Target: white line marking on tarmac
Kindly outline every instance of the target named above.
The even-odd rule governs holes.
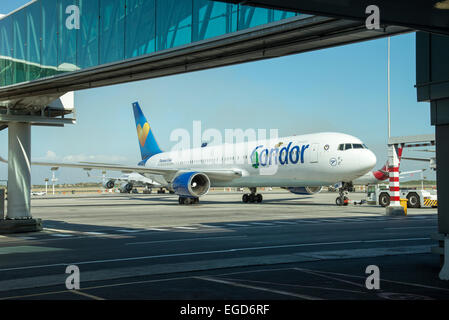
[[[97,260],[85,261],[65,263],[61,263],[42,265],[29,266],[10,268],[0,269],[0,272],[18,270],[33,269],[38,268],[55,267],[71,265],[80,265],[95,264],[117,262],[131,261],[152,259],[187,256],[227,253],[233,253],[243,251],[250,251],[272,249],[318,246],[329,245],[352,244],[377,243],[408,241],[416,241],[429,240],[432,238],[428,237],[426,238],[411,238],[391,239],[369,240],[360,240],[346,241],[332,242],[312,243],[308,243],[285,245],[270,246],[237,248],[220,250],[181,253],[146,256]]]
[[[435,229],[437,228],[436,224],[435,226],[429,226],[413,227],[396,227],[384,228],[384,230],[398,230],[415,229]]]
[[[337,281],[353,285],[363,288],[365,288],[365,286],[359,283],[356,283],[348,280],[342,279],[337,278],[326,275],[308,270],[306,269],[296,268],[292,268],[295,270],[306,273],[314,275],[320,277],[322,277],[336,281]]]
[[[313,223],[311,224],[321,223],[321,221],[315,220],[298,220],[295,222],[300,223]]]
[[[225,236],[223,237],[210,237],[190,238],[177,239],[165,240],[159,240],[142,242],[138,242],[126,243],[126,245],[136,245],[143,244],[162,243],[179,242],[190,241],[207,240],[220,239],[247,238],[247,236]]]
[[[380,281],[387,282],[398,284],[411,286],[425,288],[438,290],[447,291],[449,292],[449,289],[445,288],[431,286],[414,283],[412,283],[397,281],[389,280],[382,278],[382,280]],[[299,269],[302,271],[306,270],[308,271],[325,274],[336,275],[349,277],[361,279],[366,279],[366,277],[347,274],[333,272],[317,270],[311,270],[300,268],[292,268],[295,269]]]
[[[224,284],[233,286],[238,287],[247,288],[262,291],[278,294],[283,295],[294,297],[307,300],[322,300],[321,298],[305,295],[298,294],[281,290],[270,289],[265,287],[249,285],[243,284],[236,282],[219,279],[218,279],[211,277],[203,276],[199,276],[197,277],[193,277],[196,279]]]
[[[436,218],[436,216],[409,216],[409,218],[418,219],[425,219],[432,218]]]
[[[105,300],[105,299],[94,295],[88,294],[87,293],[76,290],[69,290],[69,292],[80,295],[86,297],[87,297],[94,300]]]
[[[192,227],[178,226],[177,227],[173,227],[173,228],[178,229],[192,230],[196,230],[198,228]]]
[[[168,229],[158,228],[148,228],[145,230],[150,231],[168,231]]]
[[[71,234],[51,234],[51,236],[58,237],[73,237],[73,235]]]
[[[250,223],[253,225],[260,225],[267,226],[271,226],[274,224],[270,223],[267,223],[255,222]]]
[[[298,224],[296,222],[292,222],[280,221],[275,221],[274,223],[283,224],[294,225]]]
[[[249,225],[242,224],[228,223],[230,224],[226,224],[226,226],[230,226],[235,227],[233,226],[238,227],[249,227]]]

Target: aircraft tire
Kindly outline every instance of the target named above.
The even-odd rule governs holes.
[[[178,199],[179,203],[180,204],[182,205],[186,203],[185,202],[186,198],[183,197],[179,197],[179,201]],[[158,192],[159,194],[159,191]]]
[[[336,205],[338,206],[342,206],[343,202],[341,197],[337,197],[336,200]]]
[[[243,194],[242,198],[242,202],[247,203],[249,202],[249,198],[248,194]]]
[[[250,203],[254,203],[256,200],[255,194],[250,194],[249,197],[249,201]]]
[[[263,199],[263,196],[261,194],[257,194],[256,197],[256,199],[257,203],[261,203]]]

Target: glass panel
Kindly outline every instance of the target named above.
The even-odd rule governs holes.
[[[273,21],[273,10],[269,9],[261,8],[257,8],[252,6],[248,6],[240,5],[239,7],[238,30],[241,30],[268,23]]]
[[[77,5],[77,1],[71,0],[58,0],[59,2],[58,9],[59,7],[59,19],[58,58],[58,71],[64,72],[77,70],[76,59],[77,35],[77,29],[74,28],[72,29],[67,28],[66,23],[67,20],[70,16],[66,12],[67,7],[71,5]]]
[[[197,41],[232,32],[237,31],[237,16],[236,11],[238,7],[235,5],[219,2],[204,0],[194,0],[193,15],[193,27],[192,31],[193,37],[192,41]]]
[[[27,80],[31,81],[40,78],[41,49],[41,42],[40,40],[42,31],[41,22],[42,17],[41,12],[41,2],[36,2],[29,6],[26,10],[27,26],[27,48],[26,59],[29,63],[28,68]]]
[[[103,64],[119,60],[124,59],[125,27],[125,0],[100,0],[100,64]]]
[[[80,28],[78,31],[78,41],[77,45],[78,51],[77,65],[81,68],[85,68],[95,66],[99,64],[99,43],[98,39],[99,23],[99,0],[79,0],[80,16]]]
[[[363,149],[363,148],[362,144],[353,144],[353,148],[356,149]]]
[[[134,57],[151,53],[155,51],[155,31],[156,33],[155,24],[155,0],[127,0],[126,9],[127,7],[126,20],[126,58]]]
[[[352,148],[352,144],[345,144],[345,150],[351,149]]]
[[[3,85],[8,85],[12,83],[12,63],[11,59],[12,53],[12,18],[8,17],[0,20],[0,55],[3,62],[2,68],[0,72],[0,82]]]
[[[205,39],[283,19],[296,15],[295,13],[253,7],[206,0],[37,0],[10,16],[0,20],[0,86],[52,76],[62,72],[72,71],[133,57],[139,56]],[[77,5],[80,10],[80,29],[68,28],[66,24],[72,13],[67,13],[67,8],[72,5]]]
[[[58,44],[58,19],[56,19],[57,15],[57,7],[55,4],[55,0],[41,0],[42,10],[42,38],[41,47],[42,45],[41,54],[41,76],[43,77],[55,75],[57,73],[58,57],[57,42]]]
[[[13,20],[13,65],[12,69],[13,73],[13,83],[18,83],[26,81],[26,70],[27,72],[26,57],[26,19],[25,10],[21,10],[12,16]]]
[[[295,12],[291,12],[280,10],[273,10],[273,21],[277,21],[292,17],[296,16],[297,15]]]
[[[192,0],[157,0],[156,4],[157,18],[157,26],[156,24],[157,36],[156,49],[161,50],[171,48],[191,42],[192,24]]]

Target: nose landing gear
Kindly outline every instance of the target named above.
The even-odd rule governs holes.
[[[349,192],[354,191],[354,188],[352,183],[349,183],[343,182],[342,187],[339,188],[339,197],[336,198],[336,204],[339,206],[347,206],[349,203],[349,196],[348,198]]]
[[[249,194],[244,194],[242,197],[242,201],[245,203],[261,203],[263,199],[262,195],[260,194],[256,194],[257,188],[250,188],[251,193]]]

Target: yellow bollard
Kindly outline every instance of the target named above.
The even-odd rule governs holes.
[[[408,200],[406,199],[402,199],[401,197],[400,202],[401,206],[405,209],[404,210],[405,215],[407,215],[407,206]]]

